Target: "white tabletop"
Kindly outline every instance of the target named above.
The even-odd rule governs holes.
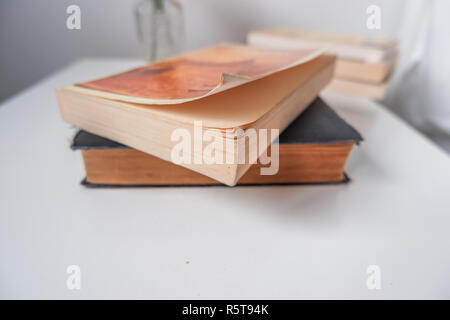
[[[43,80],[0,106],[0,298],[225,298],[287,298],[450,298],[450,158],[427,139],[379,105],[366,100],[326,94],[324,99],[345,119],[360,131],[365,140],[352,153],[346,169],[353,181],[346,185],[247,187],[198,187],[111,189],[87,189],[79,184],[83,176],[81,153],[69,150],[70,140],[75,130],[61,120],[54,92],[56,87],[119,71],[137,65],[137,61],[111,60],[83,60]],[[77,264],[81,269],[81,290],[69,290],[66,285],[66,267]],[[368,265],[378,265],[381,271],[381,290],[369,290],[366,285]]]

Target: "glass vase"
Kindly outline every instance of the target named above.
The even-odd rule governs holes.
[[[144,57],[147,61],[152,62],[176,55],[181,52],[183,46],[184,36],[184,31],[183,12],[182,7],[177,0],[142,0],[135,6],[135,18],[137,25],[138,36],[142,52]]]

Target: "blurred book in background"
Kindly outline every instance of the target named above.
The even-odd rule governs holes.
[[[335,92],[364,97],[375,100],[381,100],[385,97],[389,77],[395,65],[397,57],[397,45],[395,40],[387,38],[376,38],[372,37],[332,34],[317,32],[295,30],[284,28],[272,28],[250,32],[246,38],[249,45],[283,49],[302,49],[319,46],[326,47],[329,53],[338,55],[334,77],[326,90]]]

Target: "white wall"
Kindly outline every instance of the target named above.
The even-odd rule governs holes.
[[[81,57],[92,56],[137,57],[139,53],[133,17],[133,7],[137,1],[125,0],[0,0],[0,100],[5,98],[74,60]],[[406,0],[239,0],[181,0],[185,10],[186,50],[193,49],[222,41],[244,41],[246,33],[252,29],[268,26],[291,26],[340,32],[370,33],[384,35],[395,35],[402,17],[402,8]],[[382,29],[378,31],[370,31],[365,28],[366,15],[365,10],[370,3],[380,5],[382,9]],[[78,4],[81,8],[82,30],[67,30],[65,26],[66,9],[69,4]]]

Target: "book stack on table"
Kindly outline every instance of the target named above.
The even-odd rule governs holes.
[[[316,49],[283,50],[224,44],[211,47],[114,75],[56,89],[61,115],[65,121],[81,129],[73,138],[72,149],[82,151],[86,174],[83,185],[94,187],[133,186],[214,185],[244,185],[315,183],[337,183],[349,181],[343,171],[346,161],[354,145],[361,140],[361,136],[332,110],[318,95],[331,79],[335,65],[335,57]]]
[[[321,46],[326,47],[329,53],[335,54],[337,58],[335,74],[331,82],[326,89],[330,91],[369,98],[375,100],[382,100],[386,93],[389,77],[395,67],[397,56],[397,45],[395,40],[387,38],[348,35],[344,35],[279,28],[273,28],[250,32],[247,37],[247,44],[271,48],[290,49],[297,49]]]

